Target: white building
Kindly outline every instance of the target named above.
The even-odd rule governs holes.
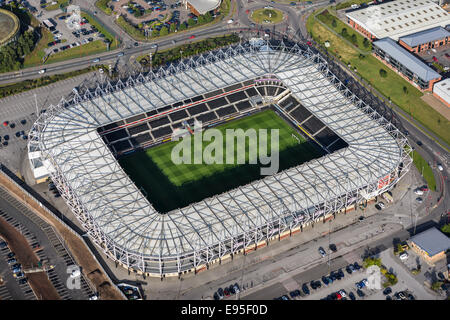
[[[450,22],[450,14],[433,1],[429,0],[397,0],[377,5],[372,5],[363,9],[352,11],[346,14],[348,23],[354,28],[362,33],[370,39],[380,39],[388,37],[396,41],[403,36],[440,26],[445,28]]]
[[[446,107],[450,107],[450,77],[446,79],[441,81],[434,84],[433,90],[433,94],[440,100],[448,106]]]

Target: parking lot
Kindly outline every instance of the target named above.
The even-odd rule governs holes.
[[[1,236],[0,238],[0,270],[3,283],[0,287],[0,300],[22,299],[27,300],[36,300],[36,296],[29,285],[27,279],[22,271],[22,267],[15,257],[15,253],[11,251],[7,243]]]
[[[110,4],[110,6],[114,7],[114,10],[123,15],[130,21],[135,24],[143,23],[146,24],[157,24],[158,21],[165,21],[170,19],[175,11],[180,13],[179,18],[181,22],[187,20],[189,11],[184,8],[179,0],[136,0],[131,2],[131,7],[128,6],[129,0],[119,0],[117,1],[113,0]]]
[[[71,29],[66,23],[66,19],[69,19],[70,15],[64,14],[60,14],[50,21],[55,21],[56,26],[52,32],[54,41],[48,43],[48,47],[46,50],[46,54],[51,54],[66,50],[75,47],[86,44],[93,41],[97,40],[101,40],[106,36],[101,33],[99,33],[96,27],[89,24],[85,18],[82,18],[79,29]]]
[[[74,22],[72,13],[64,13],[60,10],[46,11],[40,7],[46,1],[42,0],[29,0],[30,4],[38,8],[37,12],[33,13],[36,18],[47,27],[47,28],[52,34],[53,39],[47,43],[48,48],[45,48],[45,54],[50,55],[89,43],[98,40],[105,40],[105,35],[99,32],[96,27],[91,25],[85,18],[82,18],[80,25]]]

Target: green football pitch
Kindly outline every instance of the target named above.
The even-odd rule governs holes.
[[[119,159],[120,164],[124,170],[147,197],[158,212],[167,212],[227,191],[265,177],[260,175],[260,168],[270,166],[259,164],[248,164],[248,156],[249,148],[248,143],[246,139],[246,159],[245,164],[174,164],[171,158],[172,150],[178,142],[169,142],[143,151],[130,154]],[[279,171],[292,167],[324,155],[324,151],[311,144],[272,110],[269,109],[250,116],[229,122],[215,127],[223,133],[223,144],[225,149],[226,140],[225,129],[268,129],[268,149],[270,153],[270,129],[279,129]],[[235,155],[238,148],[243,146],[237,146],[235,141]],[[203,142],[204,149],[210,142]]]

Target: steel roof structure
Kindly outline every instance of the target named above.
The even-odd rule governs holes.
[[[175,276],[188,271],[197,270],[247,248],[265,242],[345,208],[356,202],[369,199],[391,188],[408,170],[411,163],[405,137],[390,123],[346,88],[331,72],[322,58],[297,44],[287,47],[283,42],[275,44],[268,42],[263,46],[237,45],[183,61],[147,74],[103,86],[53,106],[37,120],[30,134],[29,150],[40,151],[42,158],[52,164],[51,175],[61,194],[94,241],[109,256],[124,266],[152,276]],[[158,213],[122,169],[96,130],[100,126],[204,93],[263,76],[269,79],[274,74],[306,108],[348,143],[349,147],[262,179],[165,214]]]

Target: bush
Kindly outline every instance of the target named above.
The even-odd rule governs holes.
[[[442,232],[448,234],[446,235],[450,235],[450,223],[447,224],[443,226],[442,226],[441,230]]]
[[[364,259],[363,264],[364,268],[368,268],[370,266],[375,265],[381,268],[381,259],[379,258],[369,258],[371,257]]]
[[[386,70],[382,69],[380,69],[379,73],[381,77],[386,78],[387,77],[387,73]]]
[[[439,281],[434,282],[431,286],[431,289],[435,291],[438,291],[442,286],[443,282]]]
[[[335,19],[333,19],[332,22],[332,27],[335,28],[337,27],[337,23]]]

